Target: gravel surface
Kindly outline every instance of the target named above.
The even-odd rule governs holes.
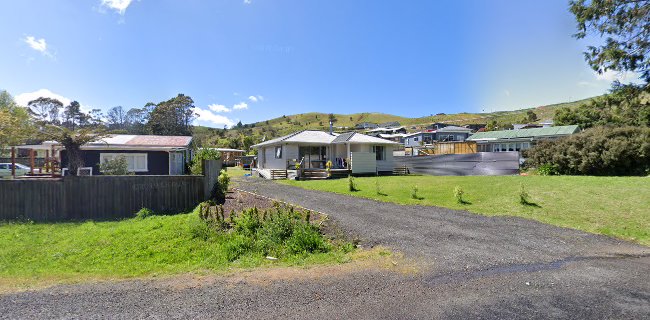
[[[381,244],[402,252],[418,262],[421,272],[408,274],[377,268],[335,272],[323,277],[276,278],[268,274],[268,281],[262,281],[269,271],[256,271],[255,275],[200,277],[185,276],[170,280],[143,280],[53,287],[41,291],[17,293],[0,296],[0,318],[271,318],[384,319],[481,318],[492,319],[515,318],[621,318],[638,319],[650,316],[650,248],[614,239],[556,227],[518,218],[480,216],[464,212],[433,207],[397,205],[296,188],[258,179],[250,178],[238,184],[239,188],[326,213],[345,231],[360,238],[364,247]]]

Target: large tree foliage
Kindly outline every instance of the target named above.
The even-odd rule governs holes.
[[[40,98],[28,102],[28,107],[31,112],[37,117],[37,119],[43,122],[55,123],[59,123],[59,116],[61,108],[63,108],[63,103],[58,100],[53,98],[43,97],[38,97]]]
[[[3,90],[4,91],[0,91],[0,155],[4,152],[6,147],[21,144],[35,133],[35,128],[32,123],[30,115],[27,109],[19,106],[15,102],[13,98],[8,92]]]
[[[117,106],[108,110],[106,117],[108,127],[111,129],[123,130],[127,129],[128,124],[127,117],[127,111],[121,106]]]
[[[578,31],[575,35],[576,38],[584,38],[590,35],[596,35],[600,37],[606,37],[603,44],[599,46],[589,46],[585,54],[586,60],[595,71],[602,72],[609,70],[622,71],[633,71],[641,73],[646,83],[650,82],[650,0],[571,0],[570,5],[570,11],[575,15]]]
[[[192,122],[195,118],[194,107],[194,101],[188,96],[179,93],[178,96],[166,101],[157,104],[149,116],[147,127],[150,133],[156,135],[192,135]]]
[[[562,108],[556,111],[554,120],[557,125],[569,125],[576,124],[584,129],[597,126],[610,125],[627,126],[650,126],[650,94],[647,89],[640,85],[631,84],[623,85],[616,82],[609,94],[596,98],[592,101],[574,108]]]
[[[644,127],[623,127],[619,128],[607,127],[596,127],[574,135],[557,140],[540,142],[533,148],[526,151],[527,163],[533,167],[550,166],[560,174],[577,175],[647,175],[650,171],[650,128]]]

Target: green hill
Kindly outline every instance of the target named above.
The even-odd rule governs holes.
[[[416,118],[411,118],[388,114],[376,113],[334,114],[337,120],[335,124],[335,131],[340,132],[354,130],[354,126],[359,123],[368,122],[377,124],[395,121],[406,127],[411,132],[420,130],[432,123],[441,122],[455,125],[484,124],[494,120],[500,123],[521,123],[527,111],[532,110],[537,116],[540,121],[553,118],[555,111],[562,107],[574,107],[594,99],[592,98],[582,100],[511,111],[500,111],[489,113],[473,113],[441,114]],[[210,128],[199,126],[194,128],[195,141],[201,145],[206,145],[224,147],[244,147],[251,142],[256,143],[265,138],[270,139],[301,130],[309,129],[314,130],[329,130],[329,114],[312,112],[285,116],[244,125],[240,128],[234,128],[227,130]],[[242,142],[247,136],[249,141]]]

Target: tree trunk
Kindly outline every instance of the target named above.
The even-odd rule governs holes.
[[[80,146],[76,144],[70,145],[64,145],[66,151],[68,156],[68,174],[73,176],[77,176],[77,169],[84,166],[84,162],[81,156],[81,151]]]

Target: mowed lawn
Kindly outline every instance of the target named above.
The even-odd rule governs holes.
[[[515,216],[532,219],[546,223],[634,241],[646,245],[650,245],[650,177],[594,177],[572,176],[390,176],[386,177],[360,177],[355,179],[360,191],[349,192],[347,179],[308,181],[282,181],[282,183],[309,189],[333,192],[401,204],[417,204],[467,210],[474,213],[493,216]],[[536,206],[519,204],[519,194],[522,183]],[[465,198],[470,204],[459,204],[454,197],[454,189],[458,185],[465,191]],[[415,185],[418,189],[419,200],[411,197],[412,190]],[[377,194],[377,184],[379,191],[385,195]]]
[[[135,218],[112,222],[50,223],[0,223],[0,292],[10,290],[53,284],[92,280],[129,278],[133,277],[165,275],[196,271],[222,272],[231,270],[273,265],[296,266],[345,262],[351,259],[351,255],[335,246],[330,252],[292,255],[272,261],[257,253],[244,254],[233,261],[233,250],[242,250],[237,246],[233,246],[240,238],[227,234],[209,231],[196,212],[167,216],[154,216],[143,219]]]

